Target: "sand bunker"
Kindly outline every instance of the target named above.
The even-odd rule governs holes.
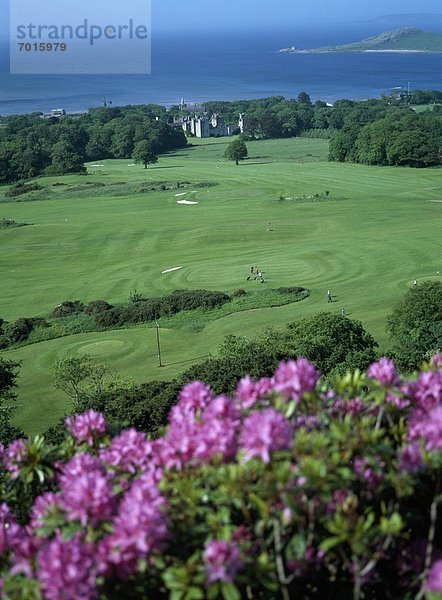
[[[187,194],[187,192],[182,192],[184,193],[179,193],[175,194],[175,197],[178,197],[183,196]]]
[[[430,200],[430,202],[437,203],[442,203],[442,200]]]
[[[131,163],[133,164],[128,164],[127,167],[131,167],[136,166],[136,163]]]
[[[164,274],[172,272],[179,270],[183,268],[182,266],[177,266],[179,267],[176,267],[164,270],[163,272],[162,270],[162,274]]]
[[[195,205],[200,204],[196,201],[180,200],[179,201],[178,199],[177,204],[188,205]]]
[[[88,166],[92,167],[104,167],[107,165],[101,164],[95,164],[91,165]]]

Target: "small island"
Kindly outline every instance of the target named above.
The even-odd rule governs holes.
[[[339,45],[305,49],[294,46],[287,48],[281,49],[279,53],[345,53],[349,52],[404,53],[431,53],[442,52],[442,34],[430,32],[415,28],[408,27],[384,32],[380,34],[366,38],[358,42]]]

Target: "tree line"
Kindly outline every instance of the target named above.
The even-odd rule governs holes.
[[[37,113],[29,115],[18,115],[2,118],[0,122],[0,184],[7,184],[35,177],[42,174],[53,175],[85,172],[84,162],[111,158],[120,159],[130,159],[135,155],[143,163],[155,162],[155,155],[185,146],[187,142],[183,132],[170,127],[168,123],[170,116],[164,107],[153,105],[131,106],[91,109],[87,114],[77,117],[69,117],[44,119]],[[147,147],[151,155],[146,155]]]
[[[233,122],[239,113],[245,113],[244,139],[261,139],[299,136],[331,139],[329,160],[343,162],[356,162],[373,165],[424,167],[440,165],[442,160],[442,92],[416,90],[408,94],[394,95],[365,101],[339,100],[332,106],[320,101],[312,103],[308,93],[302,92],[296,100],[277,96],[258,100],[227,102],[208,102],[204,105],[209,112],[219,112]],[[432,110],[416,113],[412,105],[433,104]]]
[[[363,126],[357,123],[347,124],[331,138],[329,156],[331,161],[346,162],[355,162],[371,165],[392,166],[428,167],[441,165],[442,159],[442,115],[424,112],[419,114],[415,113],[406,114],[398,118],[398,115],[389,115],[372,123]]]

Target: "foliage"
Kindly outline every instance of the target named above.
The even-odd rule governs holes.
[[[85,354],[80,356],[75,356],[56,361],[54,365],[54,385],[69,396],[72,401],[74,410],[78,410],[81,402],[108,389],[113,389],[118,386],[118,379],[115,373],[111,372],[105,364],[96,361],[88,355]]]
[[[38,317],[22,317],[11,323],[5,323],[7,322],[0,323],[0,349],[6,348],[10,345],[27,341],[35,328],[45,328],[49,326],[45,319]]]
[[[143,299],[142,297],[137,295],[132,298],[131,304],[115,307],[109,310],[102,312],[96,314],[96,321],[99,326],[105,328],[151,321],[164,317],[171,316],[185,310],[206,309],[219,307],[226,303],[231,301],[230,296],[221,292],[202,290],[177,290],[166,296]]]
[[[434,113],[426,113],[416,114],[412,113],[398,118],[392,115],[361,127],[362,123],[344,127],[333,136],[330,146],[330,159],[336,161],[348,161],[374,165],[383,165],[421,167],[437,166],[441,164],[442,122],[441,116]]]
[[[225,152],[225,156],[228,160],[235,161],[236,165],[238,165],[240,160],[241,161],[248,157],[248,152],[247,147],[244,141],[240,138],[239,138],[229,143],[227,147]]]
[[[19,363],[12,361],[6,360],[0,357],[0,401],[9,401],[17,399],[14,390],[17,385],[17,381],[18,375],[17,370],[20,365]]]
[[[344,373],[349,369],[357,369],[364,370],[376,357],[375,349],[378,344],[371,335],[364,328],[361,322],[330,313],[324,312],[289,325],[289,334],[286,338],[296,356],[304,356],[314,363],[326,375],[338,367]],[[357,355],[361,360],[355,365]],[[353,364],[347,366],[347,361],[351,360]]]
[[[84,308],[84,313],[89,314],[95,314],[99,313],[104,312],[113,308],[113,306],[106,301],[102,300],[95,300],[88,303]]]
[[[155,164],[158,160],[158,155],[154,152],[152,144],[147,140],[141,140],[135,144],[133,155],[132,157],[135,162],[143,164],[145,169],[147,169],[148,164]]]
[[[64,301],[57,305],[53,310],[50,316],[54,318],[59,318],[78,313],[83,312],[84,308],[85,308],[83,302],[77,300],[74,301]]]
[[[27,184],[20,182],[8,189],[4,196],[9,197],[17,197],[28,193],[33,191],[37,191],[43,189],[39,184],[31,183],[32,184]]]
[[[176,148],[180,148],[186,146],[186,139],[183,132],[169,127],[168,122],[169,116],[165,108],[152,105],[91,109],[87,114],[74,118],[67,116],[60,119],[42,120],[39,115],[17,115],[3,118],[0,133],[0,185],[34,177],[44,173],[50,174],[85,173],[84,162],[109,158],[130,158],[138,144],[148,143],[155,155]],[[27,193],[23,187],[17,187],[18,193]],[[12,195],[16,195],[13,187]]]
[[[388,318],[388,327],[393,345],[393,351],[395,359],[402,370],[412,370],[428,356],[442,348],[442,283],[438,281],[424,281],[410,289],[397,304]]]
[[[3,597],[10,599],[115,598],[235,599],[246,598],[354,598],[406,598],[440,593],[442,428],[442,356],[438,356],[411,380],[400,380],[392,362],[385,358],[370,366],[367,375],[357,373],[336,379],[334,387],[326,387],[317,370],[304,359],[281,364],[271,378],[241,380],[232,397],[214,396],[209,387],[198,382],[185,386],[169,416],[169,426],[162,437],[153,442],[134,429],[113,435],[101,413],[92,410],[66,421],[68,431],[60,445],[47,446],[42,438],[12,443],[3,453],[4,476],[1,482],[1,579]]]
[[[17,386],[18,370],[20,363],[6,360],[0,357],[0,444],[7,444],[24,435],[22,430],[14,426],[10,423],[15,407],[10,403],[16,401],[16,395],[15,390]]]

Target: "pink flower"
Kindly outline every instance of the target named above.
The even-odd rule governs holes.
[[[401,470],[411,474],[415,474],[419,472],[425,466],[424,463],[419,443],[415,441],[415,443],[405,446],[401,453],[399,457],[399,467]]]
[[[429,451],[436,451],[442,449],[442,404],[430,410],[430,411],[419,419],[415,419],[410,423],[408,439],[412,440],[423,439],[426,444],[426,449]]]
[[[73,436],[78,443],[87,442],[92,447],[94,443],[94,437],[103,434],[106,430],[107,424],[102,414],[92,410],[90,410],[81,415],[69,417],[65,421]]]
[[[45,600],[92,600],[97,597],[96,582],[97,570],[94,560],[95,551],[93,545],[82,542],[78,533],[73,539],[67,540],[58,537],[45,545],[41,551],[38,560],[38,577]]]
[[[23,528],[18,525],[13,517],[7,504],[3,502],[0,506],[0,554],[5,554],[17,548],[23,539]]]
[[[20,474],[20,466],[23,461],[27,455],[27,444],[23,439],[18,439],[11,443],[8,447],[4,454],[3,459],[3,463],[6,469],[10,471],[12,479],[17,479]]]
[[[429,591],[436,594],[442,594],[442,560],[437,560],[433,565],[429,573],[426,586]]]
[[[179,404],[173,407],[170,416],[170,422],[172,423],[177,420],[190,416],[194,417],[198,413],[204,410],[212,398],[213,397],[211,388],[202,382],[195,381],[195,382],[185,385],[179,395]]]
[[[65,479],[74,479],[89,471],[98,470],[104,474],[105,470],[104,467],[99,459],[87,453],[76,454],[69,462],[61,466],[61,472],[59,478],[62,486]]]
[[[154,549],[161,548],[164,541],[168,535],[166,519],[164,515],[165,501],[156,486],[155,482],[148,474],[144,474],[134,482],[122,501],[117,515],[114,520],[114,532],[101,541],[99,545],[100,567],[101,572],[110,571],[114,568],[119,575],[125,577],[137,572],[139,561],[147,558]]]
[[[290,398],[298,402],[302,399],[303,395],[314,390],[320,377],[320,373],[316,369],[306,358],[300,358],[295,361],[292,360],[285,363],[281,363],[276,371],[272,380],[273,387],[276,392],[286,399]]]
[[[369,466],[367,459],[359,457],[356,457],[353,464],[355,473],[360,479],[366,483],[369,490],[374,491],[376,490],[383,478],[382,472],[376,471]],[[384,466],[383,463],[379,463],[378,467]]]
[[[261,412],[252,412],[245,420],[240,436],[240,444],[245,453],[245,459],[249,460],[254,457],[259,457],[262,461],[266,463],[270,462],[270,452],[287,449],[291,448],[293,436],[293,425],[288,421],[284,417],[281,413],[271,408],[268,408]]]
[[[378,362],[371,365],[368,369],[367,373],[369,377],[378,381],[383,387],[388,387],[396,385],[399,381],[398,373],[394,364],[389,358],[383,357]]]
[[[119,470],[128,472],[133,475],[138,471],[145,471],[153,462],[152,449],[152,445],[147,439],[144,433],[138,432],[134,429],[124,431],[118,436],[113,439],[111,445],[100,452],[100,458],[108,465],[114,467],[118,467]]]
[[[31,526],[35,529],[45,526],[45,518],[55,509],[60,508],[60,495],[54,493],[48,492],[37,497],[32,508],[31,515]]]
[[[114,506],[114,500],[112,492],[112,486],[108,476],[97,470],[90,470],[74,478],[65,477],[60,489],[62,506],[70,520],[78,520],[84,528],[88,523],[95,527],[100,521],[104,521],[112,517]]]
[[[213,540],[206,545],[204,555],[207,578],[207,584],[210,585],[216,581],[220,581],[232,583],[237,573],[243,566],[243,562],[240,557],[240,552],[238,546],[233,542],[229,542],[222,540]]]
[[[442,353],[441,353],[434,355],[431,362],[431,366],[437,369],[438,369],[442,368]]]
[[[195,456],[205,462],[209,462],[214,457],[219,455],[224,462],[233,460],[237,452],[237,441],[240,418],[240,413],[234,402],[230,399],[224,396],[219,396],[211,401],[205,410],[202,417],[202,424],[197,432],[195,452]]]
[[[271,381],[267,378],[263,378],[256,382],[249,376],[248,376],[239,381],[236,389],[234,398],[243,410],[247,410],[251,408],[260,400],[270,395],[272,390]]]
[[[427,412],[442,402],[442,370],[435,372],[429,371],[420,373],[417,382],[414,382],[405,387],[405,391],[414,399],[416,406],[416,414],[418,415]]]

